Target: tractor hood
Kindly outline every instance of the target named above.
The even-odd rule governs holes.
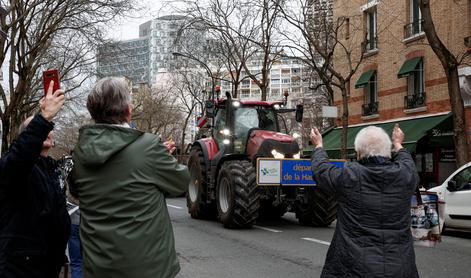
[[[253,130],[250,134],[248,139],[247,148],[247,154],[249,155],[250,159],[254,161],[258,157],[273,157],[272,150],[276,150],[276,151],[285,155],[285,157],[291,157],[295,154],[299,152],[299,146],[295,139],[291,136],[282,133],[264,130]]]

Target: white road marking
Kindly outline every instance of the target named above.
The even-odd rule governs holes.
[[[259,229],[272,232],[275,233],[281,233],[282,231],[269,228],[259,226],[255,225],[253,225],[253,227]]]
[[[330,246],[330,242],[320,240],[312,238],[301,238],[304,240],[313,242],[318,243],[325,245]]]
[[[167,204],[167,206],[172,208],[179,209],[183,209],[183,207],[176,206]]]

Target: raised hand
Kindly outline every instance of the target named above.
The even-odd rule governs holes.
[[[323,141],[322,136],[319,131],[315,126],[312,130],[311,128],[311,132],[310,136],[312,144],[317,147],[323,147]]]
[[[42,98],[41,99],[39,103],[40,103],[41,114],[46,120],[51,121],[57,114],[60,110],[64,103],[65,99],[64,91],[60,89],[59,89],[54,92],[53,93],[53,89],[54,81],[51,81],[48,88],[47,95]]]
[[[400,124],[395,124],[391,137],[393,145],[396,151],[402,148],[402,143],[404,140],[405,135],[404,134],[399,125]]]
[[[173,140],[168,140],[163,143],[170,155],[171,154],[176,151],[175,142],[174,144]]]

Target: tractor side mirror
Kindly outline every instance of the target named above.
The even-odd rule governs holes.
[[[448,180],[447,189],[447,190],[451,192],[456,191],[457,187],[456,181],[452,180],[450,180],[449,182]]]
[[[296,104],[296,112],[295,116],[296,122],[302,122],[303,120],[303,106],[302,104],[298,104],[297,106]]]
[[[208,100],[205,102],[206,116],[209,118],[214,118],[215,116],[215,105],[213,101]]]

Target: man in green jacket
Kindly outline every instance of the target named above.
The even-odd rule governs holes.
[[[157,136],[136,130],[129,127],[132,111],[130,92],[124,79],[112,77],[99,80],[88,96],[87,107],[96,124],[83,127],[80,131],[78,143],[74,152],[74,177],[80,200],[81,214],[80,236],[82,241],[84,277],[109,278],[144,278],[148,277],[157,278],[175,277],[180,269],[175,249],[173,232],[166,204],[165,197],[180,195],[185,191],[189,182],[189,174],[186,167],[178,164],[168,151],[171,147],[164,145]]]

